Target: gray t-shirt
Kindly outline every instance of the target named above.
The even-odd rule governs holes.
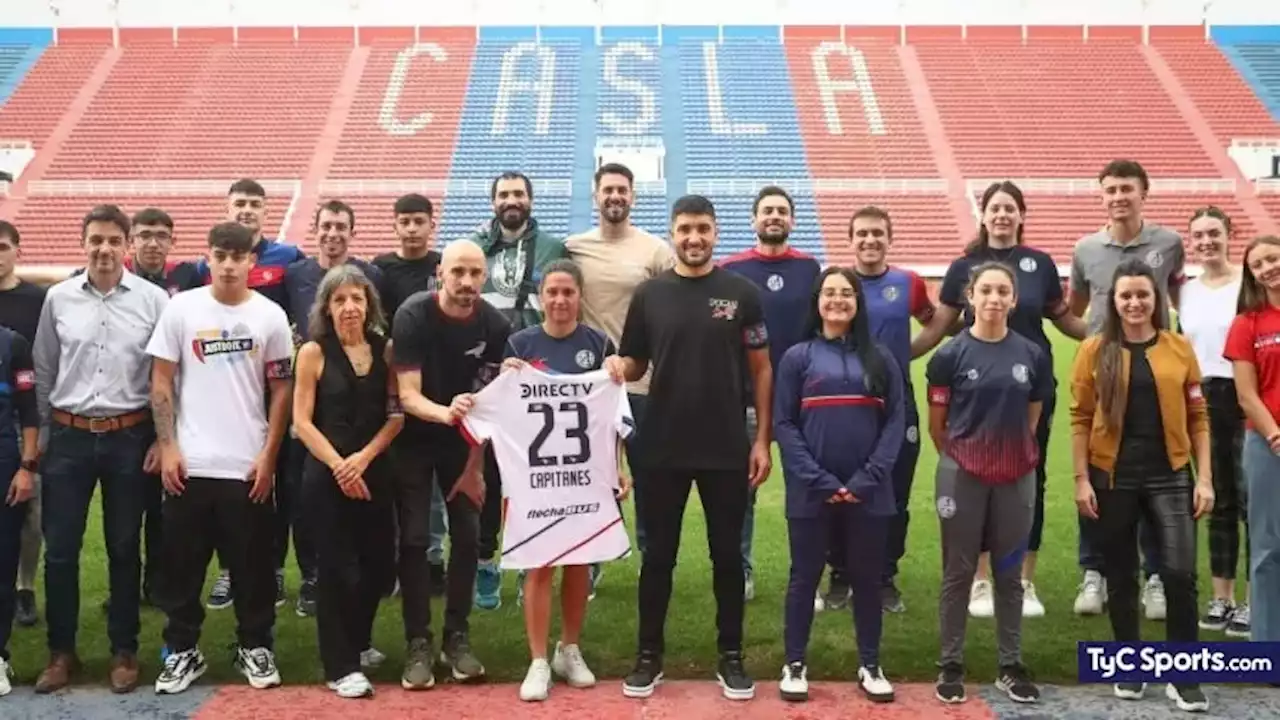
[[[1089,292],[1088,331],[1093,335],[1101,330],[1106,315],[1105,308],[1110,299],[1111,286],[1116,269],[1122,261],[1133,258],[1140,259],[1153,269],[1161,292],[1168,298],[1170,286],[1178,286],[1184,279],[1185,251],[1182,238],[1174,231],[1147,221],[1136,239],[1126,245],[1115,241],[1106,227],[1079,240],[1074,248],[1071,271],[1071,290],[1073,294]],[[1158,309],[1167,327],[1169,319],[1167,305]]]

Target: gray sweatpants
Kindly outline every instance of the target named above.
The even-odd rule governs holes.
[[[943,578],[939,607],[941,663],[962,663],[970,594],[978,559],[985,543],[991,554],[999,666],[1021,663],[1021,631],[1023,592],[1021,581],[1021,568],[1033,519],[1036,488],[1034,470],[1011,484],[988,485],[962,470],[953,459],[944,454],[939,460],[936,475],[936,507],[940,519],[943,560]]]

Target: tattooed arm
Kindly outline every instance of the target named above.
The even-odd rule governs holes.
[[[173,495],[180,495],[185,488],[186,468],[177,439],[176,428],[176,418],[177,414],[174,387],[174,379],[177,369],[177,363],[154,357],[152,371],[151,394],[152,411],[160,457],[159,468],[165,489]]]

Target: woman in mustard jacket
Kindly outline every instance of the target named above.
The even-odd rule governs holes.
[[[1207,411],[1201,388],[1201,371],[1188,340],[1164,328],[1156,308],[1166,302],[1150,268],[1139,260],[1126,260],[1116,269],[1103,332],[1082,342],[1073,366],[1071,420],[1077,506],[1082,515],[1099,521],[1109,599],[1109,614],[1115,641],[1139,641],[1137,541],[1138,520],[1144,517],[1157,533],[1161,575],[1168,597],[1167,640],[1177,642],[1196,642],[1198,633],[1195,561],[1196,519],[1210,512],[1214,501]],[[1207,700],[1197,684],[1169,684],[1166,695],[1182,710],[1206,710]],[[1114,690],[1118,698],[1140,700],[1145,690],[1144,683],[1117,683]],[[1193,458],[1197,473],[1194,482],[1191,474]]]

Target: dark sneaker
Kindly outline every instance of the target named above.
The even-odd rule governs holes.
[[[1204,630],[1217,631],[1225,630],[1232,612],[1234,608],[1229,601],[1215,597],[1209,604],[1205,613],[1199,621],[1199,627]]]
[[[1147,684],[1142,682],[1121,682],[1115,684],[1113,688],[1114,695],[1118,698],[1128,700],[1141,700],[1144,696]]]
[[[724,697],[731,700],[751,700],[754,696],[754,682],[745,669],[742,652],[738,651],[729,651],[721,653],[717,671],[717,679],[722,689]]]
[[[942,667],[935,685],[935,696],[944,703],[951,704],[957,704],[965,702],[966,696],[963,667],[957,663],[945,663]]]
[[[1191,712],[1206,712],[1209,705],[1207,698],[1198,684],[1171,684],[1167,685],[1166,694],[1169,699],[1174,701],[1177,707],[1181,710]]]
[[[889,581],[882,589],[882,610],[886,613],[904,613],[906,608],[900,592],[893,581]]]
[[[22,627],[31,627],[35,625],[39,622],[39,616],[37,611],[35,593],[31,590],[20,590],[16,593],[15,622]]]
[[[409,642],[404,670],[402,674],[401,685],[405,690],[424,690],[433,688],[435,681],[431,666],[431,644],[429,640],[422,638],[415,638]]]
[[[446,574],[446,570],[443,563],[430,563],[428,579],[429,585],[429,590],[432,597],[444,597],[447,589]]]
[[[231,606],[234,600],[232,583],[228,571],[223,569],[215,579],[206,603],[206,607],[213,610],[224,609]]]
[[[1020,664],[1005,666],[1001,668],[999,677],[996,682],[996,687],[1007,695],[1012,701],[1020,703],[1034,703],[1040,700],[1040,692],[1038,688],[1032,681],[1026,668]]]
[[[1226,627],[1226,635],[1233,637],[1245,638],[1249,638],[1251,634],[1250,608],[1248,604],[1242,604],[1233,609],[1229,617]]]
[[[642,651],[639,655],[633,668],[625,678],[623,685],[623,693],[625,697],[642,699],[650,697],[657,685],[661,683],[663,677],[661,656],[656,653],[648,651]]]
[[[304,580],[300,587],[295,610],[297,616],[303,618],[315,616],[317,609],[317,589],[316,582],[312,580]]]
[[[843,578],[837,576],[833,573],[830,579],[827,592],[823,595],[824,607],[825,610],[840,610],[846,608],[851,598],[851,589],[848,581]]]
[[[450,669],[453,677],[456,681],[463,682],[475,681],[483,678],[485,674],[485,668],[473,654],[470,647],[468,636],[464,633],[455,633],[446,637],[440,657],[441,663],[447,665]]]
[[[284,575],[282,571],[277,571],[275,575],[276,587],[275,607],[278,608],[282,607],[286,604],[288,599],[286,591]]]

